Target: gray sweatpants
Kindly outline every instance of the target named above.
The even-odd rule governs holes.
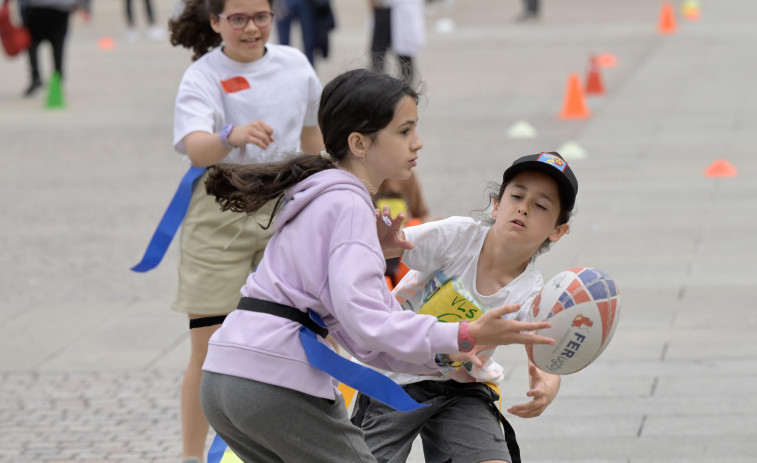
[[[203,411],[211,426],[224,440],[239,458],[248,463],[332,463],[337,462],[376,463],[364,440],[362,431],[349,422],[343,399],[331,400],[316,397],[290,389],[241,378],[203,371],[201,390],[201,399]]]

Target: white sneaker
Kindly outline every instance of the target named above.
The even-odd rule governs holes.
[[[156,25],[152,25],[154,26],[150,26],[147,32],[147,36],[152,40],[157,41],[161,41],[164,39],[165,35],[164,30],[160,27]]]

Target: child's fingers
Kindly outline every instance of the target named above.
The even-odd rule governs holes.
[[[530,333],[521,333],[515,337],[516,343],[521,344],[545,344],[552,345],[557,344],[555,340],[551,338],[537,335]]]
[[[488,314],[492,314],[491,317],[498,317],[517,312],[520,308],[520,304],[508,304],[490,310],[485,313]]]

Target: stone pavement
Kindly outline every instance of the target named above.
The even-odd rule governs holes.
[[[417,172],[434,215],[466,215],[485,206],[483,190],[518,155],[556,149],[568,154],[581,185],[571,233],[536,262],[546,277],[570,266],[596,266],[614,276],[622,292],[622,320],[611,344],[594,365],[564,379],[557,399],[539,419],[512,418],[526,462],[669,463],[695,461],[726,463],[757,461],[757,343],[750,340],[757,321],[751,298],[756,289],[757,161],[752,153],[757,142],[756,28],[757,4],[750,0],[700,1],[701,19],[689,22],[680,15],[682,1],[674,1],[678,30],[665,36],[656,31],[661,1],[581,0],[545,3],[542,21],[515,25],[522,4],[516,0],[461,0],[439,5],[428,17],[428,42],[418,61],[426,84],[420,129],[425,142]],[[125,42],[121,2],[96,2],[92,23],[73,20],[66,65],[65,110],[44,110],[44,94],[28,100],[18,97],[26,83],[26,57],[2,58],[0,81],[0,194],[4,199],[0,225],[0,462],[175,462],[179,460],[178,387],[189,350],[184,317],[168,310],[175,286],[176,253],[173,247],[160,267],[145,275],[127,271],[138,261],[185,167],[171,148],[173,97],[190,55],[163,42]],[[332,56],[317,66],[322,80],[367,62],[368,18],[363,0],[334,0],[339,26],[332,36]],[[593,116],[583,120],[559,120],[568,75],[576,71],[583,80],[590,54],[614,54],[618,65],[601,69],[607,94],[586,98]],[[497,355],[508,371],[503,388],[505,405],[526,401],[527,377],[522,351],[509,347]],[[709,178],[704,169],[721,158],[738,169],[735,178]],[[507,129],[522,119],[538,130],[535,138],[511,138]],[[173,0],[157,0],[156,8],[162,21],[173,11]],[[436,29],[440,19],[452,19],[456,27],[451,33]],[[114,49],[99,49],[98,38],[115,37]],[[41,64],[49,71],[49,49],[42,47]],[[424,461],[417,450],[410,462]]]

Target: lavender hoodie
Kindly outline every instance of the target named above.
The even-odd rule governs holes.
[[[289,305],[305,311],[308,307],[321,316],[333,337],[356,358],[370,365],[386,370],[419,374],[436,372],[435,354],[459,352],[457,341],[458,323],[438,323],[435,317],[403,310],[387,288],[384,277],[385,261],[377,238],[374,208],[369,193],[356,177],[345,171],[331,169],[313,175],[286,191],[287,202],[275,219],[275,233],[267,245],[263,260],[241,290],[242,295]],[[204,370],[250,379],[289,388],[327,399],[335,399],[335,382],[327,373],[310,366],[298,335],[300,324],[274,315],[234,310],[210,339]]]

